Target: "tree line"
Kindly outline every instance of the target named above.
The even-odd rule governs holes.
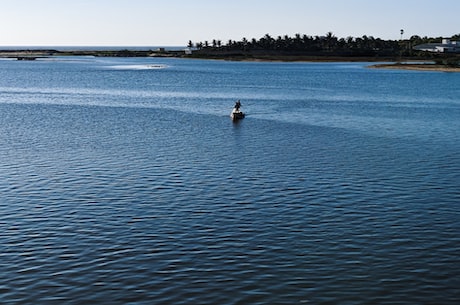
[[[325,36],[311,36],[304,34],[295,34],[293,37],[288,35],[272,37],[269,33],[258,39],[254,38],[250,39],[244,38],[238,41],[233,40],[229,40],[225,43],[218,39],[214,39],[210,41],[198,42],[188,41],[188,47],[196,50],[198,54],[209,55],[242,54],[242,55],[255,54],[306,55],[357,56],[411,56],[416,55],[417,51],[413,50],[413,46],[426,43],[441,42],[443,37],[421,37],[416,35],[404,40],[385,40],[371,36],[338,38],[332,32],[328,32]],[[460,40],[460,33],[450,38],[453,40]]]

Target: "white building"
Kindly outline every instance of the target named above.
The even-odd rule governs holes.
[[[442,43],[431,43],[423,44],[415,46],[414,47],[415,50],[432,52],[439,53],[460,53],[460,42],[456,41],[452,41],[449,39],[442,39]]]

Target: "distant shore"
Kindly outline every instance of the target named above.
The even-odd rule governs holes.
[[[90,50],[86,49],[78,50],[56,50],[52,49],[14,50],[0,49],[0,58],[23,59],[27,59],[31,60],[45,57],[64,56],[84,56],[107,57],[171,57],[197,59],[224,60],[227,61],[238,61],[295,62],[394,62],[395,58],[389,57],[346,56],[299,55],[273,54],[217,54],[185,54],[184,50],[166,50],[162,49],[156,50],[132,50],[128,49],[106,50]]]
[[[84,56],[107,57],[169,57],[212,60],[241,61],[268,62],[371,62],[384,62],[386,63],[368,66],[369,68],[414,70],[421,71],[456,72],[460,72],[460,67],[452,67],[441,65],[426,63],[409,63],[413,58],[401,58],[397,59],[390,57],[326,56],[304,56],[274,55],[244,56],[235,56],[229,55],[225,56],[187,55],[183,50],[166,50],[162,49],[158,50],[130,50],[126,49],[118,50],[85,50],[61,51],[50,49],[38,49],[36,50],[0,50],[0,58],[7,58],[21,60],[33,60],[58,56]],[[401,63],[398,61],[407,61],[407,63]]]
[[[45,57],[66,56],[83,56],[106,57],[180,57],[185,55],[183,50],[166,50],[161,48],[157,50],[115,49],[106,49],[98,50],[84,49],[66,50],[44,49],[21,50],[21,49],[16,50],[0,49],[0,58],[6,58],[24,60],[32,60]]]
[[[60,56],[84,56],[107,57],[169,57],[211,60],[261,62],[395,62],[396,58],[388,57],[349,56],[331,56],[311,55],[255,54],[250,55],[232,54],[221,55],[203,54],[187,54],[182,50],[131,50],[127,49],[113,50],[68,50],[62,51],[50,49],[37,49],[33,50],[0,50],[0,58],[6,58],[24,60],[33,60],[41,58]]]

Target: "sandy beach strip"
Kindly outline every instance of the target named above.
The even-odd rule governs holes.
[[[369,68],[390,69],[416,70],[417,71],[426,71],[447,72],[460,72],[460,67],[449,67],[441,65],[431,64],[409,64],[393,63],[391,64],[378,64],[369,66]]]

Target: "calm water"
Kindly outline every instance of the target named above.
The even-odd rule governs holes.
[[[366,63],[248,63],[167,59],[66,58],[25,62],[0,60],[0,304],[459,304],[460,295],[460,74],[366,69]],[[236,125],[228,117],[235,100],[240,98],[248,117]]]

